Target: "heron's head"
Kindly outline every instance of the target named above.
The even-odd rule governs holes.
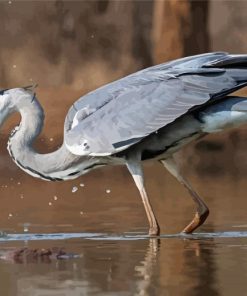
[[[29,86],[29,87],[19,88],[8,89],[0,91],[0,125],[1,125],[7,116],[11,113],[25,106],[29,103],[31,103],[35,98],[34,86]]]
[[[0,125],[1,125],[9,113],[11,113],[10,103],[11,101],[11,96],[8,92],[8,90],[3,90],[1,91],[0,92]]]

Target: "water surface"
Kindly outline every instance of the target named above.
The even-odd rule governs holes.
[[[245,186],[244,178],[237,179],[230,175],[202,176],[189,174],[189,178],[198,192],[203,196],[211,210],[208,220],[194,235],[183,236],[179,233],[194,214],[193,204],[187,192],[159,165],[147,164],[145,170],[149,194],[162,230],[160,238],[150,239],[147,235],[147,222],[140,198],[131,178],[125,169],[120,167],[101,169],[74,181],[62,183],[47,183],[19,173],[7,172],[1,188],[3,204],[0,219],[2,234],[0,238],[0,255],[20,247],[37,248],[64,248],[67,252],[78,256],[63,260],[52,259],[47,261],[22,262],[0,259],[1,295],[12,296],[16,295],[27,296],[50,296],[117,295],[245,295],[247,275],[247,230]],[[73,187],[79,189],[74,192]]]

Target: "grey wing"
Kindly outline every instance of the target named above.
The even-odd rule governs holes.
[[[186,72],[183,68],[182,75],[175,71],[173,76],[156,71],[151,74],[148,72],[140,77],[134,77],[130,78],[129,83],[120,83],[113,93],[109,91],[105,94],[104,103],[96,110],[91,110],[89,105],[75,112],[71,127],[65,134],[65,142],[68,149],[73,153],[79,155],[90,155],[95,156],[110,155],[119,152],[140,141],[145,137],[172,122],[185,113],[194,106],[203,104],[209,100],[213,94],[216,94],[236,86],[236,81],[223,70],[205,69],[201,69],[194,70],[194,74],[190,75],[191,69]]]
[[[117,95],[124,92],[124,88],[129,88],[133,84],[142,83],[147,77],[149,74],[149,79],[151,83],[155,77],[158,78],[160,74],[163,78],[165,75],[163,74],[172,74],[170,75],[178,74],[180,75],[191,71],[191,69],[205,72],[199,68],[206,63],[211,63],[219,59],[224,59],[227,54],[222,52],[216,52],[214,53],[209,53],[193,56],[182,58],[172,61],[150,67],[142,70],[118,80],[103,86],[87,94],[79,99],[74,103],[70,109],[66,118],[65,125],[65,134],[71,130],[76,114],[81,115],[76,113],[81,111],[79,110],[85,110],[82,112],[85,116],[80,117],[84,118],[102,107],[112,100],[119,96]]]

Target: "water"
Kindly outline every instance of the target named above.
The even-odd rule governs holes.
[[[68,295],[72,296],[87,295],[234,295],[245,295],[246,254],[247,250],[246,233],[244,238],[215,238],[211,237],[194,240],[177,238],[147,239],[143,240],[137,239],[126,240],[119,237],[115,239],[104,239],[96,240],[80,238],[53,242],[53,246],[59,247],[64,246],[80,256],[76,258],[63,260],[55,260],[43,263],[28,263],[18,264],[2,260],[0,267],[1,275],[1,290],[4,295],[40,295],[44,296],[53,295]],[[32,248],[50,246],[50,241],[43,240],[42,242],[29,241],[24,244]],[[5,250],[11,246],[4,242],[1,247]],[[20,243],[14,242],[11,247],[19,247]]]
[[[160,166],[150,163],[145,166],[148,192],[161,227],[161,237],[151,240],[147,235],[147,222],[140,198],[131,178],[125,168],[117,167],[97,170],[77,180],[59,183],[44,182],[23,174],[19,170],[6,172],[2,183],[8,186],[1,188],[0,229],[0,273],[1,295],[10,296],[64,296],[101,295],[244,295],[247,277],[247,221],[246,217],[247,205],[245,194],[245,178],[236,178],[232,175],[194,175],[190,173],[188,177],[195,188],[204,198],[211,211],[208,221],[195,234],[186,236],[179,233],[192,217],[194,212],[193,203],[184,188]],[[77,256],[62,260],[53,259],[44,261],[39,260],[33,261],[24,260],[20,262],[3,259],[9,252],[23,247],[40,249],[57,247]],[[70,192],[72,187],[78,187],[77,193]],[[105,190],[112,190],[109,195]],[[26,197],[21,199],[20,194]]]

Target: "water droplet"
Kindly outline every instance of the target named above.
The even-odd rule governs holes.
[[[82,183],[80,183],[80,187],[84,187],[85,185]]]
[[[15,69],[17,66],[15,65],[11,66]]]
[[[74,186],[72,189],[72,193],[75,193],[78,189],[78,187]]]
[[[52,202],[47,203],[50,205],[48,206],[52,206]]]
[[[20,196],[21,199],[24,199],[24,195],[22,193]]]
[[[51,138],[48,140],[52,141],[55,139]]]
[[[15,179],[11,178],[9,179],[12,181]]]
[[[8,1],[8,4],[12,4],[12,1]]]
[[[91,36],[92,39],[95,37],[93,33]]]
[[[57,196],[54,196],[54,197],[55,202],[58,198]]]
[[[106,192],[107,193],[109,194],[111,191],[110,189],[107,189]]]
[[[8,217],[11,218],[9,217],[13,217],[12,213],[9,213]]]
[[[29,230],[30,223],[24,223],[23,226],[23,230],[24,232],[28,232]]]
[[[83,211],[80,211],[80,215],[83,215],[84,214]]]
[[[22,183],[20,182],[16,183],[19,185]]]

